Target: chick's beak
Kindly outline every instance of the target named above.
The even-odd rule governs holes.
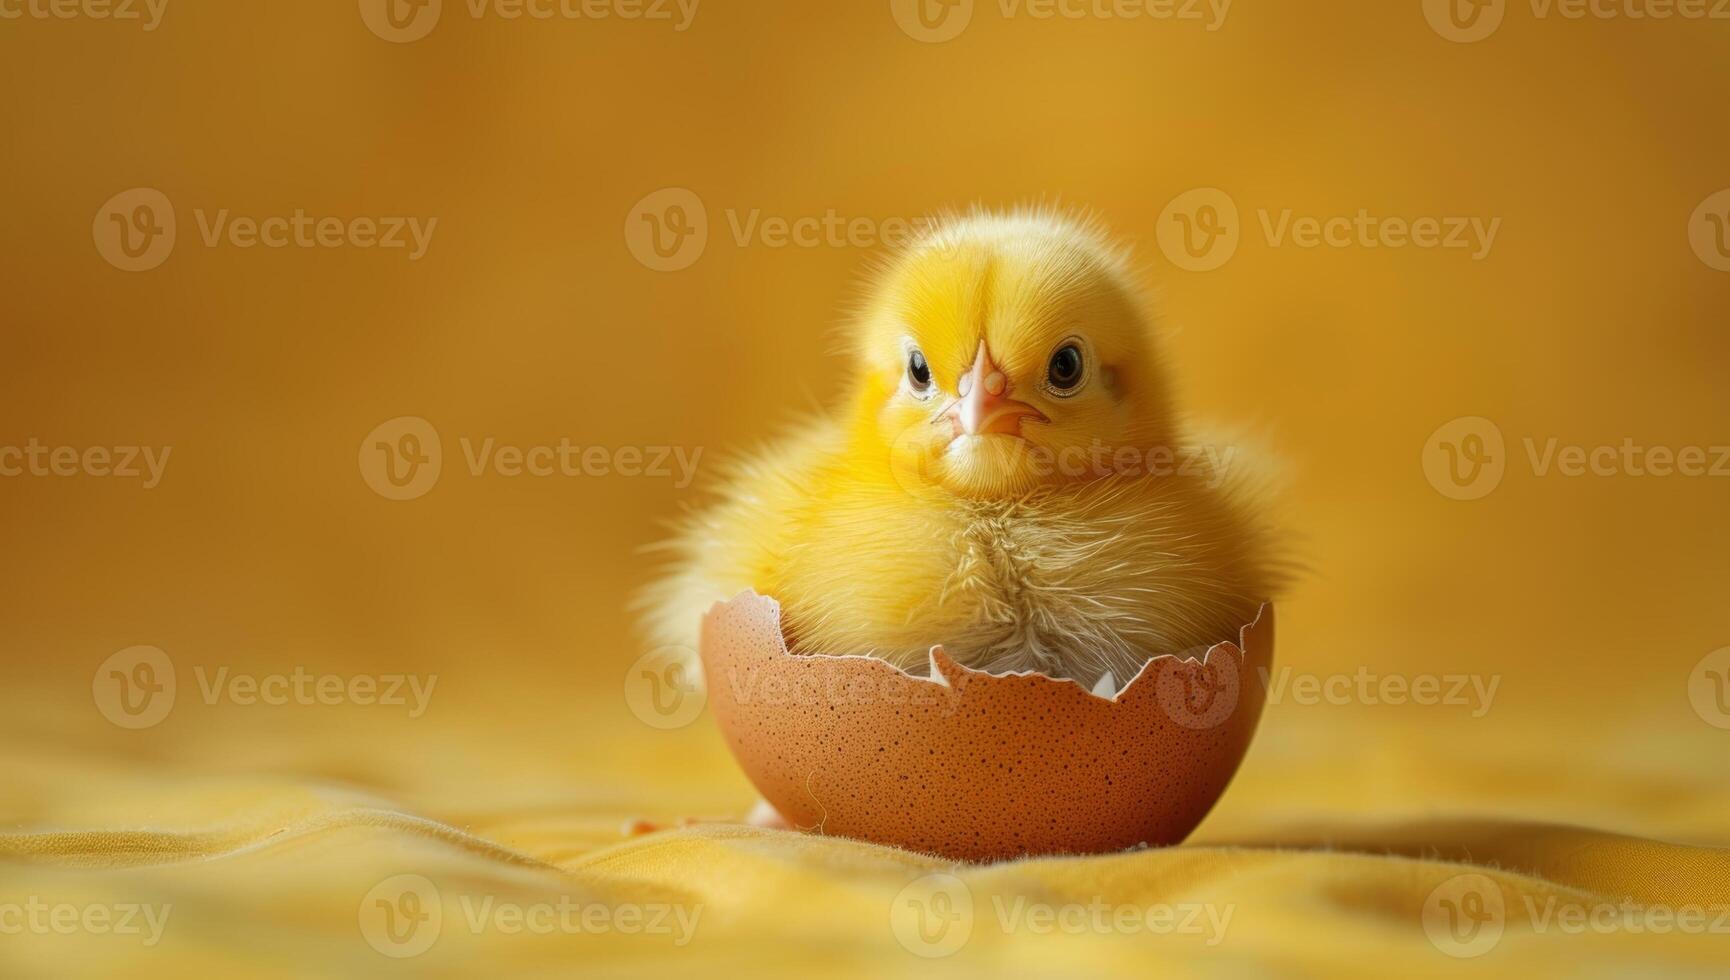
[[[1010,388],[1006,374],[992,361],[986,346],[982,341],[972,366],[960,379],[958,385],[959,397],[948,406],[941,416],[952,424],[954,437],[965,435],[1001,434],[1020,436],[1023,418],[1045,423],[1050,420],[1030,405],[1008,398]]]

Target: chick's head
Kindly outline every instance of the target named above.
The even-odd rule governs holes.
[[[1048,484],[1097,479],[1115,473],[1120,460],[1172,445],[1174,426],[1148,316],[1131,282],[1124,253],[1095,225],[1044,211],[997,215],[979,213],[941,223],[889,263],[867,299],[857,334],[856,438],[887,456],[898,480],[976,498],[1015,496]]]

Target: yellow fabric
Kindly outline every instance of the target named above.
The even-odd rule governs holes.
[[[1645,730],[1634,752],[1623,734],[1565,748],[1583,764],[1559,768],[1560,745],[1500,727],[1276,704],[1239,779],[1191,842],[1168,849],[968,867],[859,842],[719,823],[625,838],[624,820],[742,813],[754,799],[704,716],[684,730],[657,734],[635,724],[616,699],[598,690],[566,704],[525,703],[482,724],[377,719],[333,709],[313,724],[252,709],[253,738],[196,705],[156,729],[84,743],[25,741],[0,762],[11,820],[0,840],[0,905],[169,906],[160,937],[42,930],[0,935],[0,975],[492,975],[817,974],[1252,975],[1276,968],[1304,975],[1452,975],[1470,968],[1509,975],[1566,968],[1580,975],[1720,976],[1730,958],[1729,794],[1721,777],[1703,778],[1723,733],[1700,725]],[[1425,901],[1438,886],[1463,873],[1482,873],[1499,888],[1507,910],[1502,938],[1475,960],[1454,959],[1425,933]],[[898,941],[893,916],[905,888],[930,872],[954,872],[974,901],[970,934],[954,954],[926,959]],[[435,885],[443,917],[427,951],[395,959],[370,945],[362,926],[374,886],[409,873]],[[576,906],[676,908],[696,917],[690,933],[514,932],[477,909],[556,907],[562,899]],[[1228,917],[1218,932],[1092,931],[1091,921],[1042,935],[1008,914],[1018,902],[1054,908],[1198,906]],[[1718,906],[1700,934],[1566,931],[1532,922],[1530,910],[1623,903],[1647,907]],[[28,724],[77,709],[43,706]]]

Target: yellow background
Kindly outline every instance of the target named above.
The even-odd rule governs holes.
[[[1729,446],[1730,278],[1698,258],[1688,236],[1695,205],[1730,184],[1730,140],[1720,118],[1730,21],[1541,18],[1517,2],[1491,38],[1456,44],[1429,28],[1420,2],[1237,2],[1216,32],[1195,21],[1011,16],[984,0],[955,40],[923,44],[898,28],[887,3],[703,2],[688,31],[644,20],[475,20],[454,0],[424,40],[394,44],[370,33],[352,2],[245,4],[171,0],[158,30],[92,19],[0,19],[5,219],[0,225],[0,444],[172,446],[162,485],[87,477],[0,477],[0,896],[174,903],[164,942],[147,951],[110,936],[0,935],[0,972],[33,976],[121,963],[141,972],[523,969],[706,970],[746,964],[872,969],[1360,967],[1398,957],[1413,974],[1457,967],[1423,938],[1423,897],[1453,873],[1488,868],[1507,888],[1653,902],[1730,901],[1729,736],[1689,704],[1701,658],[1729,643],[1730,478],[1535,475],[1523,445]],[[1310,571],[1282,602],[1277,662],[1302,674],[1471,675],[1500,683],[1488,712],[1452,705],[1274,704],[1238,780],[1190,845],[1172,851],[964,872],[976,893],[1236,902],[1239,932],[1212,950],[1126,937],[977,939],[956,958],[927,965],[897,947],[882,916],[902,883],[938,862],[865,846],[718,827],[623,841],[622,819],[741,814],[754,797],[707,719],[669,733],[639,723],[625,699],[626,670],[645,649],[625,604],[654,567],[640,549],[700,493],[662,478],[469,476],[458,440],[702,449],[702,471],[833,396],[846,366],[829,352],[873,247],[739,242],[732,223],[762,218],[912,219],[939,208],[1043,201],[1092,209],[1135,244],[1162,312],[1181,401],[1200,418],[1260,427],[1289,463],[1291,533]],[[361,894],[386,875],[413,871],[480,894],[677,896],[709,910],[690,948],[609,938],[454,937],[400,964],[368,949],[354,921]],[[205,704],[193,671],[438,674],[429,709]],[[431,251],[205,246],[195,213],[239,215],[436,217]],[[1263,212],[1500,219],[1493,251],[1270,246]],[[1482,965],[1721,966],[1730,936],[1570,938],[1515,925]],[[180,698],[164,723],[138,732],[111,726],[92,701],[98,664],[135,643],[162,648],[178,667]],[[369,490],[356,459],[367,432],[396,416],[425,417],[443,437],[444,475],[424,498],[395,503]],[[175,204],[179,239],[160,269],[128,274],[102,260],[91,227],[104,201],[135,186],[159,189]],[[1223,189],[1243,213],[1238,253],[1217,271],[1183,272],[1156,244],[1165,204],[1199,186]],[[1424,476],[1425,440],[1461,416],[1491,418],[1506,438],[1506,479],[1480,501],[1448,500]],[[634,258],[625,234],[639,200],[666,186],[694,192],[707,214],[707,249],[689,269],[657,273]]]

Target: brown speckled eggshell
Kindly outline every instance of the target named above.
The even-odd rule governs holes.
[[[779,605],[770,598],[748,593],[714,607],[704,619],[701,647],[710,704],[735,757],[764,797],[795,827],[978,862],[1030,854],[1092,853],[1181,842],[1215,804],[1243,758],[1262,712],[1273,643],[1273,609],[1266,605],[1235,643],[1220,642],[1203,659],[1156,658],[1111,701],[1072,683],[1033,674],[994,675],[961,667],[934,648],[931,659],[942,682],[914,677],[875,657],[792,656],[782,640]]]

